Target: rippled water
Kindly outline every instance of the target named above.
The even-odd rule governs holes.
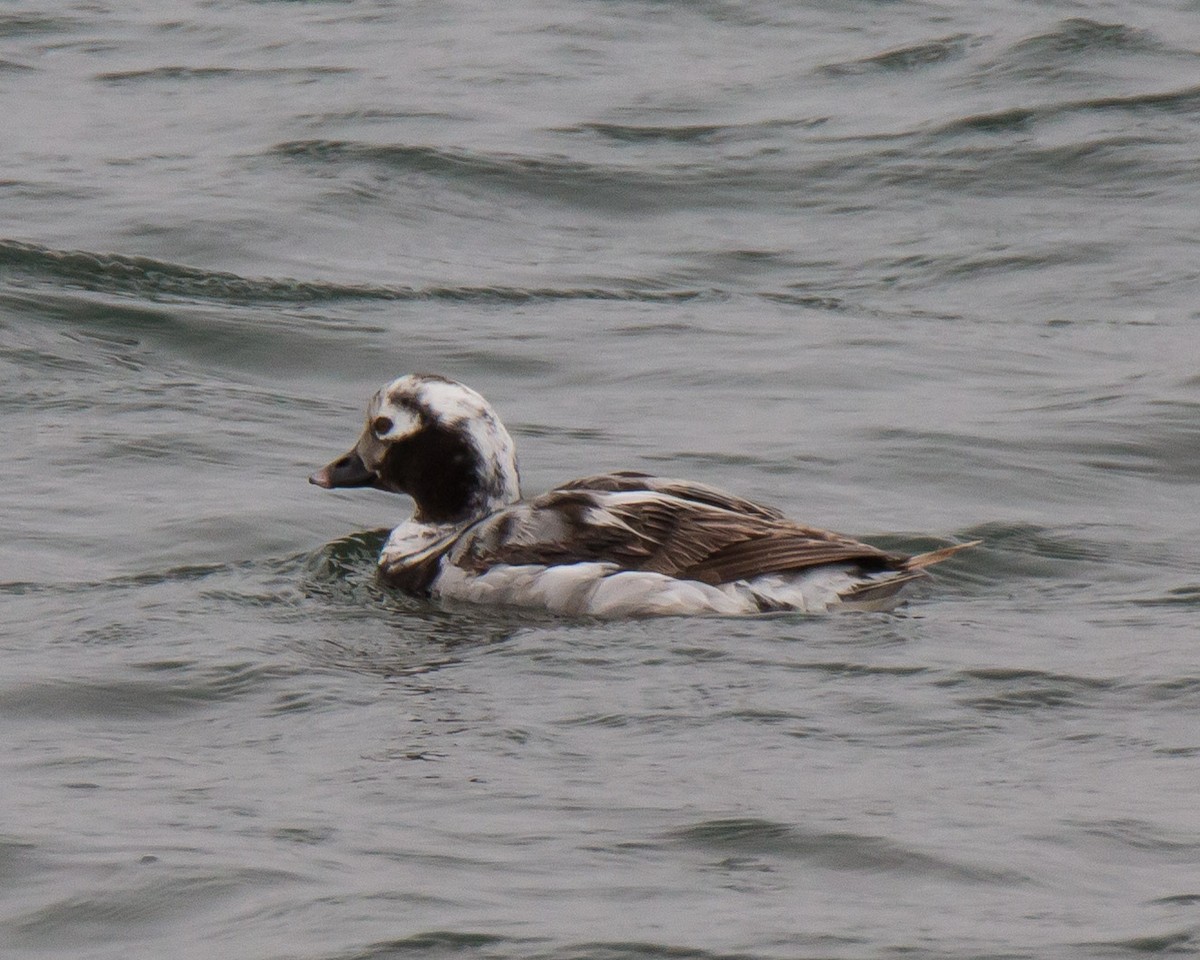
[[[1197,250],[1200,10],[1194,3],[712,2],[394,3],[11,2],[0,8],[0,411],[3,418],[0,675],[0,944],[4,957],[475,958],[1003,958],[1191,956],[1200,951],[1200,509],[1200,357]],[[444,610],[377,585],[372,558],[406,503],[374,492],[322,493],[304,478],[347,444],[376,385],[408,369],[462,377],[492,399],[517,438],[528,491],[586,472],[630,466],[719,484],[815,523],[909,551],[982,536],[897,614],[594,624],[488,610]]]

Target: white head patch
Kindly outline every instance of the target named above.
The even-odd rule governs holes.
[[[368,429],[381,441],[396,441],[416,433],[422,427],[422,421],[417,411],[408,405],[402,405],[395,402],[386,389],[377,394],[368,409]]]
[[[378,439],[392,441],[402,439],[433,423],[452,428],[477,420],[494,418],[490,407],[481,395],[459,383],[429,376],[409,374],[398,378],[378,391],[368,408],[368,426]]]
[[[398,378],[381,389],[370,402],[367,414],[367,429],[382,442],[395,443],[432,426],[457,432],[469,442],[479,456],[481,495],[489,502],[509,502],[519,497],[519,484],[513,442],[490,405],[480,394],[463,384],[433,375],[409,374]]]
[[[421,384],[417,393],[417,402],[445,425],[452,425],[478,418],[494,416],[490,407],[481,395],[463,384],[441,380],[425,380]]]

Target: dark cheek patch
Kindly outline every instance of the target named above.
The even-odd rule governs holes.
[[[479,494],[480,462],[464,436],[452,430],[428,428],[401,440],[387,444],[386,451],[380,470],[384,488],[407,494],[417,502],[416,519],[428,522],[444,522],[455,521],[469,515]]]

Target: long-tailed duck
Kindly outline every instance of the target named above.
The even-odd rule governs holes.
[[[923,569],[973,544],[961,544],[906,558],[840,535],[799,525],[777,511],[704,484],[623,471],[573,480],[532,499],[522,499],[513,440],[486,399],[469,387],[437,375],[411,373],[382,387],[368,403],[365,428],[353,449],[311,476],[310,482],[324,488],[370,487],[409,495],[416,505],[411,517],[391,532],[378,560],[384,580],[410,593],[440,598],[541,608],[559,614],[607,617],[692,614],[750,614],[789,610],[817,613],[838,606],[887,608],[904,584],[924,576]]]

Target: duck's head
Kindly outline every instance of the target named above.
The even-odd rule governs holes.
[[[406,494],[415,501],[414,519],[432,523],[455,523],[481,516],[520,497],[514,442],[488,402],[478,393],[462,384],[434,374],[410,374],[396,379],[379,390],[368,403],[365,427],[353,449],[309,477],[310,482],[323,488],[368,487]]]

